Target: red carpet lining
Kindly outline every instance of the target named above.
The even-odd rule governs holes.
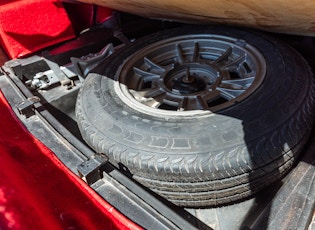
[[[62,3],[57,0],[0,0],[0,34],[1,38],[0,43],[11,58],[21,57],[51,45],[73,38],[75,34],[70,21]]]

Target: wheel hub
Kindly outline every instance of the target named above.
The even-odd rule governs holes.
[[[195,63],[189,63],[175,67],[169,71],[166,71],[164,77],[164,86],[173,93],[178,95],[182,94],[187,95],[205,91],[211,87],[217,79],[220,74],[215,69],[208,65]]]

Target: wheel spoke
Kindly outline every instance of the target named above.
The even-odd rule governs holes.
[[[161,104],[161,102],[157,101],[153,98],[149,98],[147,99],[141,103],[152,108],[158,108]]]
[[[153,73],[142,70],[136,67],[133,67],[134,73],[141,77],[142,79],[143,77],[143,82],[151,82],[160,78],[160,75]]]
[[[182,109],[182,110],[186,111],[191,110],[204,110],[208,109],[208,105],[204,98],[201,96],[197,96],[193,97],[189,97],[185,98],[185,99],[181,105]]]
[[[180,104],[182,103],[183,99],[184,98],[179,98],[173,97],[169,95],[165,95],[165,97],[163,99],[163,103],[172,107],[177,108],[177,110],[180,110]]]
[[[206,101],[207,104],[212,102],[220,98],[221,96],[221,92],[217,90],[214,90],[208,93],[203,96],[203,100]]]
[[[196,62],[199,58],[199,44],[196,42],[195,41],[194,46],[193,55],[192,62]]]
[[[153,62],[153,61],[146,57],[144,57],[144,63],[150,67],[154,70],[155,70],[160,74],[162,74],[165,70],[163,67]]]
[[[213,60],[213,64],[218,64],[224,61],[226,61],[224,62],[228,61],[229,57],[232,53],[232,49],[230,46],[221,56],[214,61]]]
[[[164,91],[158,88],[149,88],[151,89],[140,90],[134,91],[133,95],[134,94],[135,94],[141,97],[151,98],[155,98],[160,96],[165,93]]]
[[[224,64],[223,67],[224,69],[233,70],[237,70],[241,64],[245,62],[246,60],[246,54],[244,54],[240,56],[231,62],[229,63]]]
[[[176,46],[177,58],[177,60],[179,64],[183,64],[185,61],[183,56],[183,52],[181,47],[178,43]]]
[[[221,96],[226,99],[229,100],[235,99],[237,97],[241,95],[241,94],[245,92],[245,90],[237,89],[229,89],[218,87],[217,86],[217,90],[221,92]]]
[[[158,88],[150,88],[152,89],[140,90],[129,90],[131,94],[136,100],[145,105],[156,108],[159,106],[166,96],[166,93],[160,89]]]
[[[232,89],[247,89],[253,82],[255,78],[254,77],[251,77],[242,79],[228,80],[222,80],[221,84],[219,85],[222,87]]]
[[[142,77],[138,75],[134,75],[130,80],[128,84],[128,86],[130,89],[134,89],[135,90],[141,88],[141,87],[143,84],[143,77]]]

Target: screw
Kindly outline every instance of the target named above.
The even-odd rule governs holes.
[[[190,69],[189,66],[186,70],[186,74],[185,76],[182,80],[183,82],[189,84],[195,82],[196,79],[193,75],[192,77],[190,73]]]

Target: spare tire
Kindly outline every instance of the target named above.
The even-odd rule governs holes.
[[[188,26],[160,32],[140,39],[129,46],[125,46],[108,58],[101,68],[88,75],[79,93],[76,108],[77,121],[84,140],[97,152],[106,154],[111,162],[132,174],[134,179],[177,205],[189,207],[210,206],[227,203],[250,196],[283,176],[291,167],[301,151],[309,136],[314,116],[314,81],[309,66],[297,52],[281,42],[260,33],[245,31],[227,27],[206,27]]]

